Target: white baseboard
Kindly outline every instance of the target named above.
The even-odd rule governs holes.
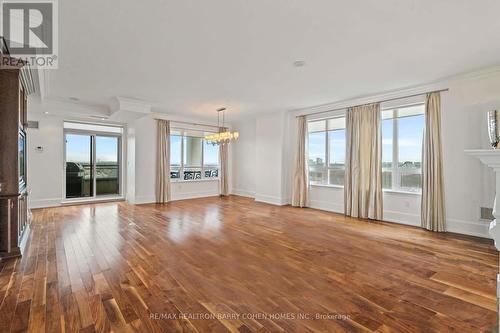
[[[420,215],[409,214],[395,211],[383,211],[383,221],[388,222],[396,223],[406,225],[416,226],[420,226]],[[309,207],[315,209],[333,212],[336,213],[344,214],[344,206],[340,204],[326,201],[318,200],[311,200]]]
[[[176,201],[181,200],[201,198],[218,196],[219,194],[218,192],[210,191],[206,191],[204,192],[195,192],[177,193],[173,193],[172,196],[171,201]],[[154,195],[150,195],[146,196],[137,196],[134,201],[133,204],[144,204],[155,203],[156,199]],[[130,200],[129,203],[133,203]]]
[[[233,189],[231,192],[231,194],[237,195],[239,196],[251,198],[255,198],[255,191],[251,191],[239,189]]]
[[[204,192],[192,192],[182,193],[172,194],[172,198],[171,201],[200,198],[209,197],[219,196],[219,192],[211,191],[206,191]]]
[[[446,231],[450,232],[468,235],[486,238],[492,239],[489,233],[489,222],[484,222],[480,221],[472,222],[463,220],[453,219],[447,219]]]
[[[473,222],[455,219],[449,219],[446,221],[447,231],[455,233],[486,238],[492,239],[489,233],[489,222],[483,222],[479,221]],[[383,211],[383,221],[395,223],[412,226],[421,227],[421,222],[420,215],[394,211]],[[309,207],[315,209],[344,214],[344,208],[341,204],[318,200],[311,200]]]
[[[420,215],[404,213],[405,212],[391,211],[384,211],[383,214],[383,221],[390,222],[407,225],[420,227],[421,223]]]
[[[344,206],[341,204],[326,201],[318,200],[311,200],[309,206],[310,208],[327,211],[343,214],[344,214]]]
[[[92,199],[84,200],[87,198],[81,198],[79,201],[78,199],[74,200],[64,200],[60,198],[47,199],[39,200],[29,200],[29,209],[46,208],[64,206],[73,205],[86,204],[99,203],[115,201],[123,201],[124,199],[123,197],[109,198],[98,198],[96,199]]]
[[[29,207],[30,209],[43,208],[54,207],[61,206],[61,203],[62,199],[60,198],[53,198],[49,199],[29,199]]]
[[[136,196],[134,202],[133,200],[133,204],[140,204],[155,203],[156,201],[156,199],[154,195],[148,195],[144,196]],[[132,203],[130,200],[129,203]]]
[[[281,206],[286,205],[289,203],[287,199],[285,198],[278,197],[265,195],[260,194],[256,194],[255,197],[255,201],[258,202],[268,203],[269,204]]]

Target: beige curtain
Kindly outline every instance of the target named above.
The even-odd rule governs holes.
[[[349,108],[347,112],[346,123],[346,155],[344,197],[345,214],[349,216],[381,220],[383,208],[382,203],[381,140],[381,126],[380,103],[372,104]]]
[[[293,178],[292,199],[292,206],[299,207],[306,207],[308,203],[309,190],[308,185],[308,167],[307,160],[308,156],[307,149],[307,121],[305,116],[301,116],[297,118],[298,134]]]
[[[428,93],[426,99],[425,122],[423,145],[422,174],[421,221],[422,227],[432,231],[441,232],[445,231],[445,212],[442,158],[441,128],[440,119],[441,107],[439,92]]]
[[[219,146],[219,150],[220,172],[220,178],[219,182],[220,188],[220,196],[229,196],[228,173],[228,143],[221,143]],[[221,132],[227,131],[227,128],[222,128],[222,127],[218,130]]]
[[[157,120],[157,148],[156,171],[156,203],[164,203],[170,201],[171,197],[170,188],[170,121],[166,120]]]

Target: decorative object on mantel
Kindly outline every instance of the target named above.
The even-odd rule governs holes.
[[[500,147],[500,112],[496,110],[492,111],[489,111],[487,116],[488,118],[488,130],[491,146],[495,149],[499,149]]]
[[[224,143],[228,143],[239,138],[239,133],[235,131],[234,132],[228,131],[225,125],[225,114],[226,108],[225,107],[217,109],[218,119],[218,123],[219,133],[209,135],[205,136],[205,140],[213,145],[219,145]],[[221,114],[222,112],[222,127],[220,122]]]

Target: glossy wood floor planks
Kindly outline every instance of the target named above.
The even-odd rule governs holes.
[[[420,229],[393,224],[368,222],[316,210],[273,206],[234,196],[229,198],[209,198],[179,201],[163,205],[131,205],[121,202],[51,208],[35,210],[32,233],[24,258],[0,264],[0,332],[339,332],[489,332],[497,326],[495,277],[498,270],[498,254],[490,240],[449,234],[435,234]]]

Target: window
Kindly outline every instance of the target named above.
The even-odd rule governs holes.
[[[308,148],[309,174],[310,184],[336,185],[343,186],[345,177],[345,152],[346,148],[345,143],[345,117],[339,117],[330,119],[311,121],[308,124],[308,138],[309,144]]]
[[[219,147],[208,142],[204,141],[203,144],[203,154],[204,178],[218,178],[219,162]]]
[[[420,104],[411,106],[382,110],[382,188],[410,192],[421,192],[422,176],[421,167],[425,104]]]
[[[174,130],[175,134],[170,135],[170,178],[174,180],[189,180],[212,179],[217,179],[219,172],[219,147],[206,142],[203,138],[205,133],[186,130]]]
[[[179,179],[180,177],[182,154],[182,136],[178,135],[171,135],[170,138],[170,179]]]
[[[183,136],[183,168],[184,180],[197,180],[201,179],[202,169],[202,160],[203,156],[202,149],[202,143],[203,139],[201,137]]]

